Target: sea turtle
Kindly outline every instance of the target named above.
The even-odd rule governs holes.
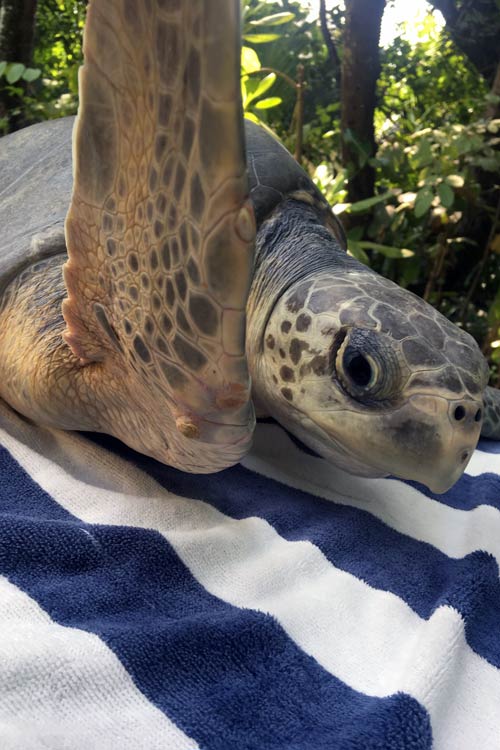
[[[252,400],[313,450],[356,475],[392,475],[421,481],[440,493],[460,477],[479,437],[488,368],[474,340],[420,299],[371,271],[346,253],[344,233],[321,194],[280,143],[261,127],[243,121],[240,98],[238,0],[93,0],[89,6],[84,45],[85,64],[80,73],[80,107],[71,148],[72,119],[43,123],[3,138],[0,145],[0,395],[18,411],[39,423],[55,427],[106,432],[162,462],[193,472],[214,472],[237,462],[249,449],[255,422]],[[489,433],[500,435],[493,390],[486,401]]]

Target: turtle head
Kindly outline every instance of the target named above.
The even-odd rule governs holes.
[[[462,475],[479,437],[483,410],[482,394],[488,379],[487,365],[473,338],[455,326],[421,299],[363,267],[352,265],[338,271],[317,273],[294,284],[276,301],[263,332],[256,389],[258,402],[296,436],[321,455],[351,473],[367,476],[392,475],[421,482],[437,493],[445,492]]]

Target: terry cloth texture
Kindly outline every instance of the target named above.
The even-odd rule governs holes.
[[[304,450],[275,424],[259,424],[252,454],[241,465],[213,476],[187,475],[130,452],[116,441],[36,428],[0,404],[0,749],[5,750],[429,750],[496,750],[500,749],[500,444],[482,443],[458,486],[439,498],[419,486],[392,480],[354,479]]]

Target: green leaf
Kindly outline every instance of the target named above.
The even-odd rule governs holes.
[[[368,266],[370,265],[369,257],[363,250],[358,242],[351,240],[348,243],[348,253],[350,254],[359,261]]]
[[[30,68],[26,68],[22,76],[23,80],[28,81],[26,82],[31,82],[35,80],[40,77],[41,73],[41,69]]]
[[[258,56],[256,52],[251,48],[243,46],[241,53],[241,66],[243,73],[250,73],[258,70],[262,67]]]
[[[442,205],[446,208],[451,208],[454,202],[454,193],[452,188],[447,183],[443,182],[438,185],[437,189],[437,193],[440,199]]]
[[[349,210],[350,213],[361,213],[368,210],[372,207],[377,204],[385,201],[393,195],[387,190],[385,193],[366,199],[352,203]]]
[[[281,104],[282,100],[280,97],[270,97],[260,100],[254,104],[255,108],[260,109],[267,109],[272,108]]]
[[[379,252],[389,258],[409,258],[414,256],[414,252],[408,249],[384,245],[368,241],[361,241],[357,244],[363,249],[370,249]]]
[[[424,187],[418,191],[414,207],[414,213],[417,218],[421,218],[429,209],[431,205],[434,198],[433,191],[428,187]]]
[[[269,25],[273,26],[280,25],[287,23],[295,18],[295,14],[291,12],[279,12],[281,13],[272,14],[268,15],[257,20],[250,21],[250,25],[255,26],[260,26]]]
[[[244,114],[245,119],[251,120],[251,121],[256,123],[260,123],[260,121],[258,117],[251,112],[247,111]]]
[[[267,33],[261,34],[247,34],[243,35],[243,39],[248,42],[254,43],[255,44],[259,44],[274,41],[280,38],[279,34]]]
[[[258,82],[258,85],[252,94],[250,99],[253,99],[263,95],[274,83],[276,79],[276,73],[268,73],[262,80]]]
[[[0,64],[0,77],[3,75],[7,67],[7,62],[5,61],[1,61]]]
[[[9,65],[6,74],[6,79],[9,84],[13,84],[17,82],[22,76],[26,68],[23,64],[19,63],[14,63]]]

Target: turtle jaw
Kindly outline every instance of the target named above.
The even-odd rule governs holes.
[[[434,493],[441,494],[447,491],[462,475],[471,457],[479,438],[481,423],[477,418],[482,408],[482,401],[475,399],[450,400],[442,396],[415,394],[399,407],[380,412],[364,412],[348,409],[331,411],[325,410],[296,414],[294,418],[294,432],[300,436],[306,444],[332,463],[353,474],[374,477],[392,475],[398,478],[423,483]]]

